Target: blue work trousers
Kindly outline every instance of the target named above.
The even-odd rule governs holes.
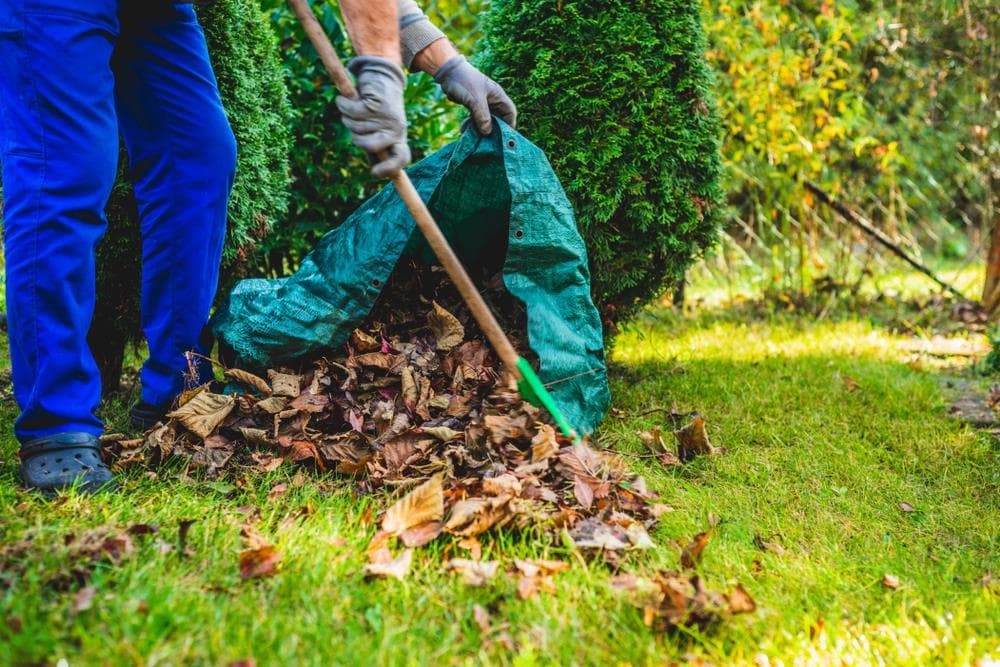
[[[20,442],[69,430],[100,434],[104,428],[95,414],[101,396],[101,379],[87,340],[95,302],[95,250],[106,229],[104,210],[115,178],[120,134],[124,138],[140,219],[142,247],[142,324],[150,352],[141,372],[143,401],[163,407],[182,389],[186,350],[206,352],[202,335],[217,286],[229,195],[235,171],[235,141],[223,109],[202,32],[191,5],[163,0],[0,0],[0,159],[2,170],[6,299],[14,391],[21,412],[14,429]]]

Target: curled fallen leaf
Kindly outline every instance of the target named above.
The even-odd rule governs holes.
[[[683,549],[680,556],[680,561],[683,568],[690,569],[696,569],[701,559],[703,552],[709,541],[710,537],[710,531],[706,531],[697,534]]]
[[[900,585],[899,577],[888,573],[884,573],[881,580],[881,584],[886,588],[892,590],[898,589]]]
[[[386,513],[382,521],[382,530],[393,535],[397,535],[408,529],[428,522],[441,520],[444,513],[443,491],[442,482],[443,478],[442,474],[437,474],[413,490],[394,504]]]
[[[88,585],[80,589],[74,598],[71,607],[71,613],[75,615],[90,609],[93,604],[93,600],[96,594],[96,587]]]
[[[450,350],[464,341],[465,333],[464,328],[457,318],[435,301],[432,303],[433,309],[427,316],[427,322],[435,338],[437,348],[441,350]]]
[[[239,556],[239,564],[240,574],[243,580],[269,576],[276,574],[282,555],[271,544],[264,544],[256,547],[243,550]]]
[[[702,416],[695,413],[690,422],[685,426],[675,432],[678,445],[678,457],[683,462],[688,462],[698,455],[707,455],[716,454],[719,450],[710,443],[705,420]]]
[[[452,558],[447,564],[447,569],[454,571],[462,575],[465,584],[474,587],[482,587],[496,576],[499,566],[499,561],[479,561],[460,558]]]
[[[366,577],[371,577],[394,578],[401,581],[405,579],[411,569],[413,557],[413,549],[407,548],[397,557],[387,561],[381,558],[366,565],[363,570]],[[386,548],[385,553],[389,553]]]
[[[750,613],[756,610],[756,604],[754,600],[741,584],[737,584],[736,588],[728,594],[729,612],[733,614]]]
[[[196,395],[177,409],[169,412],[167,416],[178,421],[188,430],[202,438],[208,438],[229,414],[235,406],[235,397],[211,393],[206,391],[201,391]]]

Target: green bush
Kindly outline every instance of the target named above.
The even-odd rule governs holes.
[[[199,18],[207,39],[222,98],[239,147],[236,178],[229,208],[228,233],[223,270],[223,289],[250,266],[255,247],[265,238],[276,221],[283,219],[287,208],[289,173],[287,158],[290,147],[288,100],[274,38],[255,0],[219,0],[198,7]],[[126,157],[123,151],[118,183],[107,207],[108,232],[98,254],[98,300],[89,340],[102,373],[106,393],[118,386],[126,344],[140,337],[140,245],[136,205],[124,173]]]
[[[699,4],[693,0],[604,0],[598,1],[494,0],[485,21],[481,67],[500,82],[518,105],[520,130],[546,152],[573,205],[590,254],[594,298],[609,329],[668,287],[679,284],[689,263],[714,239],[717,227],[720,128],[709,92],[711,77],[703,58],[705,40],[699,16]]]
[[[370,176],[366,156],[350,143],[350,135],[341,122],[334,101],[337,93],[298,21],[285,0],[261,0],[280,43],[282,60],[293,111],[291,128],[294,144],[290,157],[293,183],[288,218],[261,245],[262,253],[254,271],[265,276],[280,276],[294,270],[303,256],[312,249],[320,236],[341,223],[362,202],[384,184]],[[457,137],[460,110],[444,98],[431,78],[422,74],[409,76],[406,95],[410,145],[415,159]],[[336,2],[314,3],[313,8],[338,52],[345,61],[352,53],[348,39],[338,19]]]

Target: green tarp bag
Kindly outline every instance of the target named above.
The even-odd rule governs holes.
[[[569,203],[554,172],[541,150],[501,121],[495,120],[493,133],[485,138],[468,129],[459,139],[410,168],[410,178],[466,267],[477,267],[506,243],[506,256],[501,259],[505,288],[526,305],[528,343],[541,362],[538,373],[570,422],[582,433],[591,433],[602,419],[610,401],[600,317],[591,299],[586,250]],[[325,235],[292,276],[274,280],[252,279],[239,282],[218,308],[211,324],[216,335],[234,351],[238,366],[259,370],[293,360],[307,360],[341,345],[368,314],[398,260],[407,255],[433,264],[433,258],[407,209],[390,184],[359,207],[345,222]]]

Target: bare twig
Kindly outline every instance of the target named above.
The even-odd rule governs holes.
[[[936,283],[942,288],[963,301],[968,301],[967,297],[954,287],[940,279],[927,267],[914,258],[869,221],[853,211],[840,201],[836,200],[825,191],[813,182],[806,180],[804,184],[806,188],[820,199],[825,204],[887,248],[914,268],[925,275]]]

